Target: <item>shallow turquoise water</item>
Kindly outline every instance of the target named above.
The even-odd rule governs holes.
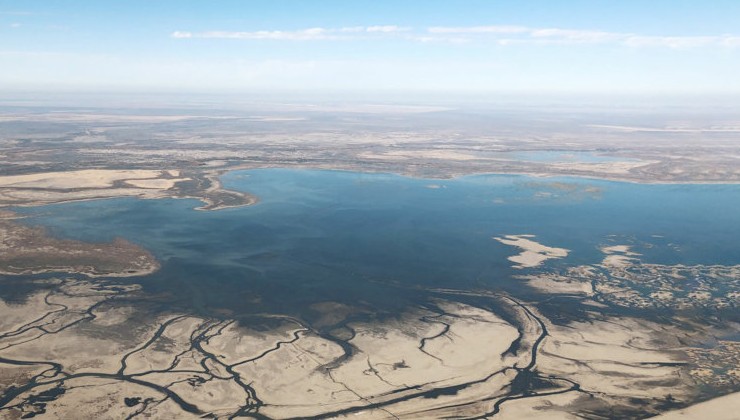
[[[328,171],[267,169],[229,173],[223,179],[225,187],[254,193],[262,200],[255,206],[207,212],[193,210],[199,203],[193,200],[153,200],[119,199],[71,203],[19,210],[31,216],[25,222],[49,226],[57,236],[96,241],[122,236],[151,250],[163,263],[162,270],[141,280],[150,290],[176,294],[197,308],[218,306],[278,310],[324,300],[365,301],[378,305],[407,304],[414,295],[392,292],[384,284],[393,283],[409,286],[504,289],[515,293],[522,288],[506,257],[519,252],[492,239],[493,235],[534,234],[539,243],[573,250],[567,258],[547,263],[554,267],[598,262],[603,256],[598,249],[599,245],[633,243],[646,262],[697,264],[740,264],[740,187],[731,185],[643,185],[583,179],[492,175],[473,176],[450,180],[413,179],[394,175]]]

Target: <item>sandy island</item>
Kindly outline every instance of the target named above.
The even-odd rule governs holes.
[[[569,250],[563,248],[549,247],[541,244],[530,239],[536,235],[522,234],[520,235],[506,235],[501,237],[492,238],[503,244],[516,247],[523,250],[520,254],[508,257],[508,260],[518,264],[513,267],[518,269],[538,266],[548,259],[562,258],[568,255]]]

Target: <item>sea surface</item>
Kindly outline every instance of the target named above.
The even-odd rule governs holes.
[[[382,310],[394,311],[415,303],[424,290],[436,288],[505,291],[514,294],[532,293],[516,276],[532,269],[514,270],[507,258],[520,252],[492,238],[512,234],[533,234],[542,245],[571,249],[567,258],[547,261],[539,270],[598,263],[604,256],[599,249],[603,245],[628,244],[643,255],[643,262],[667,264],[740,264],[740,185],[648,185],[564,177],[550,178],[504,175],[476,175],[447,180],[407,178],[399,175],[310,170],[263,169],[231,172],[222,178],[225,188],[248,192],[259,197],[258,205],[213,211],[194,211],[201,203],[188,199],[143,200],[128,198],[70,203],[15,210],[28,216],[24,223],[47,226],[54,236],[90,241],[107,241],[120,236],[146,248],[158,257],[163,267],[155,274],[133,280],[141,283],[147,291],[175,296],[178,302],[196,312],[209,314],[225,309],[235,312],[304,312],[315,302],[330,301],[367,304]]]

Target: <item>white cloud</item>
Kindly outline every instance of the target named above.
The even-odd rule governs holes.
[[[547,28],[545,29],[535,29],[528,31],[529,35],[533,38],[548,39],[556,39],[575,42],[592,43],[609,42],[618,40],[623,36],[622,34],[599,31],[587,30],[574,30],[554,28]]]
[[[406,28],[393,25],[386,25],[382,26],[369,26],[365,28],[366,32],[372,33],[373,32],[387,33],[402,32],[409,31],[411,28]]]
[[[259,40],[308,41],[333,40],[376,39],[392,37],[413,42],[459,44],[476,42],[481,43],[487,42],[498,45],[505,46],[529,44],[534,45],[559,45],[592,44],[615,45],[636,48],[663,48],[680,49],[715,46],[720,47],[740,47],[740,36],[729,35],[715,36],[659,36],[592,30],[557,28],[538,28],[514,25],[498,25],[459,27],[434,26],[421,30],[394,25],[372,25],[370,26],[353,26],[334,28],[317,27],[295,30],[225,31],[209,31],[201,32],[175,31],[170,34],[172,38],[184,39],[193,38]]]
[[[665,47],[678,49],[683,48],[691,48],[711,46],[718,46],[735,47],[740,46],[740,36],[687,36],[683,37],[671,36],[641,36],[634,35],[624,38],[623,44],[632,47]]]
[[[366,28],[362,26],[356,26],[352,27],[343,27],[339,29],[338,28],[338,32],[347,33],[358,33],[363,32],[367,29]]]
[[[267,40],[305,41],[318,40],[330,40],[353,39],[361,37],[390,35],[403,32],[410,31],[410,28],[395,26],[397,25],[378,25],[374,26],[362,26],[335,28],[327,28],[317,27],[291,31],[275,30],[247,31],[208,31],[195,33],[186,31],[176,31],[171,33],[171,38],[201,38],[224,39]]]
[[[517,26],[500,25],[496,26],[446,27],[427,27],[427,35],[416,39],[425,42],[437,41],[456,42],[462,42],[462,37],[469,42],[476,41],[484,42],[491,41],[499,45],[533,44],[538,45],[600,44],[610,44],[637,48],[650,47],[657,47],[677,49],[712,46],[733,47],[740,46],[740,36],[727,35],[719,36],[649,36],[630,33],[610,32],[605,31],[555,28],[536,28]]]
[[[404,37],[405,39],[422,43],[427,43],[431,44],[435,43],[440,44],[465,44],[469,43],[473,41],[471,38],[463,36],[457,36],[453,35],[447,36],[434,36],[422,35],[420,36],[414,35]]]
[[[20,23],[11,23],[9,26],[12,28],[18,28],[22,26],[22,24]]]
[[[171,34],[172,39],[173,38],[192,38],[192,32],[176,31]]]
[[[431,27],[427,29],[427,32],[437,34],[485,34],[483,33],[492,34],[517,34],[529,32],[529,28],[521,26],[501,25],[495,25],[493,26],[484,26],[462,27]]]
[[[260,31],[246,32],[224,31],[210,31],[198,33],[181,33],[177,32],[173,33],[173,37],[180,38],[207,38],[230,39],[261,40],[318,40],[331,38],[326,29],[322,28],[309,28],[304,30],[292,31]],[[187,36],[182,36],[184,34]]]

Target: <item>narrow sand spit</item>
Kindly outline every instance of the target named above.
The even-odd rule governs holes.
[[[568,256],[569,250],[563,248],[549,247],[527,238],[534,238],[534,235],[522,234],[520,235],[506,235],[502,237],[495,237],[493,238],[501,243],[519,248],[523,250],[520,254],[514,256],[508,257],[508,260],[518,264],[513,267],[518,269],[538,266],[548,259],[561,258]]]

